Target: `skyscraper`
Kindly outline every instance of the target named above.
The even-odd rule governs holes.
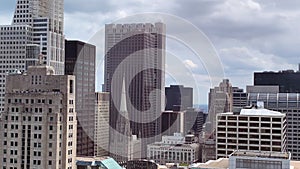
[[[166,87],[165,89],[166,99],[166,106],[165,110],[173,110],[173,106],[180,106],[181,110],[185,110],[188,108],[194,107],[193,106],[193,88],[187,87],[182,86],[184,85],[170,85],[170,87]]]
[[[5,110],[2,115],[3,118],[0,122],[0,143],[0,157],[2,160],[0,164],[0,168],[20,168],[29,169],[33,168],[70,169],[75,168],[76,148],[76,124],[77,126],[75,107],[75,77],[64,75],[54,75],[54,68],[47,66],[35,66],[28,68],[27,74],[14,74],[8,75],[7,80],[5,103]]]
[[[64,27],[63,0],[17,0],[16,8],[14,14],[13,20],[11,25],[1,25],[0,28],[0,91],[0,111],[4,111],[4,101],[5,79],[7,72],[20,71],[26,71],[27,67],[36,64],[40,57],[43,64],[54,67],[56,74],[64,74],[64,40],[63,29]]]
[[[254,75],[254,85],[268,86],[272,85],[279,86],[279,92],[282,93],[300,93],[300,70],[297,72],[292,71],[294,70],[285,70],[287,71],[271,72],[255,72]]]
[[[97,146],[94,141],[95,139],[94,133],[95,135],[95,103],[96,99],[95,94],[95,69],[96,47],[90,44],[79,41],[71,41],[65,40],[65,75],[75,75],[76,81],[75,87],[76,93],[76,103],[75,101],[77,116],[78,123],[77,134],[77,156],[95,156],[96,151],[95,149]]]
[[[110,124],[115,130],[118,116],[122,116],[119,111],[120,105],[121,86],[123,77],[125,77],[125,85],[127,93],[127,105],[132,133],[142,139],[142,156],[146,158],[146,145],[155,141],[154,137],[160,134],[160,126],[158,118],[164,107],[164,86],[165,80],[164,76],[165,60],[165,25],[162,23],[157,23],[153,24],[149,23],[141,24],[108,24],[105,28],[105,63],[104,86],[104,91],[111,93],[110,118]]]
[[[209,96],[209,107],[208,119],[207,121],[211,123],[211,126],[206,129],[207,130],[212,132],[215,129],[216,115],[220,113],[227,112],[231,112],[233,108],[233,97],[232,99],[233,91],[232,86],[228,79],[224,79],[219,85],[219,86],[212,89],[210,89]]]

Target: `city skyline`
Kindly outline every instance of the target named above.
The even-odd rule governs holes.
[[[192,23],[205,33],[215,46],[222,62],[224,69],[226,78],[230,78],[233,85],[243,87],[253,82],[252,72],[256,71],[271,70],[275,71],[283,69],[296,69],[298,61],[299,51],[296,50],[300,42],[294,38],[299,32],[300,25],[296,22],[300,16],[297,8],[300,2],[294,1],[284,2],[267,0],[258,2],[253,0],[243,1],[238,1],[226,0],[221,2],[215,1],[211,1],[161,2],[157,1],[151,2],[139,1],[135,3],[129,1],[118,3],[116,1],[102,2],[91,0],[87,3],[65,0],[65,30],[66,38],[72,38],[87,41],[99,30],[103,28],[104,24],[112,22],[123,17],[138,13],[149,12],[157,12],[168,13],[183,18]],[[207,95],[210,85],[207,81],[207,75],[200,62],[196,62],[186,57],[191,53],[182,53],[175,48],[167,44],[167,50],[171,51],[181,56],[185,64],[190,66],[200,86],[202,95],[197,103],[202,104],[207,102]],[[0,24],[10,24],[14,9],[15,1],[9,1],[1,4],[0,11]],[[172,70],[176,69],[170,63],[169,55],[167,56],[167,69]],[[166,78],[166,87],[170,84],[176,84],[171,80]],[[182,75],[175,72],[177,79],[179,85]],[[193,87],[187,82],[182,82],[182,85]]]

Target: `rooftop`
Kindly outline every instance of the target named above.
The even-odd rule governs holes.
[[[290,159],[290,153],[284,152],[269,152],[259,151],[261,152],[257,151],[258,152],[254,151],[236,151],[234,152],[233,152],[231,156],[242,156],[251,157],[268,158],[273,158],[286,159]]]
[[[77,157],[76,160],[76,165],[79,166],[103,166],[107,168],[108,169],[122,169],[122,168],[113,158],[109,157]]]
[[[253,108],[251,109],[242,109],[238,115],[249,116],[270,116],[279,117],[283,117],[286,115],[280,112],[270,110],[262,108]],[[221,115],[232,115],[236,114],[232,112],[229,112],[225,113],[221,113]]]

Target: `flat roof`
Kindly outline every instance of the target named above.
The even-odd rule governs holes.
[[[251,157],[268,158],[273,158],[286,159],[290,159],[290,153],[284,152],[275,152],[259,151],[261,152],[257,151],[235,151],[230,155],[233,156],[240,156]]]
[[[241,109],[240,113],[238,114],[236,114],[232,112],[220,113],[220,115],[236,115],[253,116],[265,116],[284,117],[285,115],[286,114],[276,111],[274,111],[262,108],[253,108],[251,109]]]

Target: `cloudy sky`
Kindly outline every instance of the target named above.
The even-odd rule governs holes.
[[[233,85],[245,88],[245,86],[253,84],[253,72],[258,71],[271,70],[275,71],[285,69],[297,69],[297,65],[300,61],[300,41],[299,37],[300,33],[300,1],[296,0],[217,0],[169,0],[165,1],[159,0],[95,0],[65,0],[65,30],[66,38],[71,39],[79,39],[85,41],[89,41],[99,30],[103,29],[104,24],[112,22],[124,17],[130,16],[138,13],[153,12],[158,12],[172,15],[181,18],[194,25],[204,33],[214,46],[220,58],[225,74],[225,78],[229,78]],[[167,51],[179,57],[179,61],[186,66],[189,71],[184,73],[173,63],[172,55],[167,55],[167,72],[173,75],[167,77],[167,85],[172,84],[181,84],[194,87],[184,76],[192,76],[200,92],[197,94],[197,103],[207,103],[207,94],[208,90],[211,85],[207,80],[209,78],[202,63],[193,59],[191,52],[185,51],[175,47],[176,43],[169,42]],[[10,24],[12,17],[16,0],[0,0],[0,24]]]

